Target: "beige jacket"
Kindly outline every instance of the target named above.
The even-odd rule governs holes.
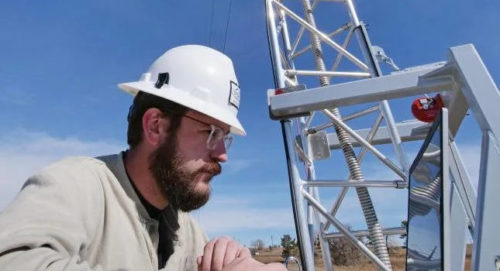
[[[98,159],[85,157],[69,158],[56,163],[46,168],[28,180],[14,202],[0,213],[0,271],[57,270],[69,270],[144,271],[157,270],[158,223],[149,217],[146,211],[138,199],[126,175],[121,155],[112,155]],[[195,221],[186,213],[179,212],[179,220],[178,241],[174,242],[174,254],[170,257],[164,270],[197,270],[196,257],[201,255],[207,239]]]

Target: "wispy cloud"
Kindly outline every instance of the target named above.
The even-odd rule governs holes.
[[[97,141],[94,142],[81,140],[75,137],[59,138],[40,132],[17,131],[4,135],[0,136],[0,211],[15,197],[25,180],[41,168],[64,157],[82,155],[91,156],[95,156],[104,154],[115,153],[125,147],[113,142]]]
[[[227,164],[223,164],[224,170],[223,169],[224,175],[230,175],[239,173],[247,169],[251,166],[254,161],[253,161],[249,159],[241,159],[235,158],[237,159],[230,159],[228,163]]]
[[[194,215],[208,234],[218,234],[224,232],[229,232],[239,230],[274,229],[288,229],[294,225],[292,213],[290,208],[271,207],[265,208],[257,208],[258,202],[265,200],[260,197],[240,195],[231,196],[229,195],[221,195],[212,198],[206,206],[199,210],[194,212]]]

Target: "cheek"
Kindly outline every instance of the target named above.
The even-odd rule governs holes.
[[[195,171],[201,168],[204,164],[201,160],[189,159],[187,159],[183,158],[180,165],[181,170],[185,171],[190,173]]]
[[[180,139],[178,144],[177,151],[178,155],[183,158],[184,161],[190,161],[205,160],[209,157],[209,153],[206,147],[206,143],[205,142],[195,141],[191,141],[185,140]]]

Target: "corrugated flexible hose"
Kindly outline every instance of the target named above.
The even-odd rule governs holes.
[[[387,248],[384,236],[376,215],[370,195],[366,187],[357,187],[356,190],[363,212],[370,234],[370,238],[373,244],[376,254],[389,270],[392,270]],[[342,129],[336,125],[334,125],[336,133],[342,148],[352,179],[359,181],[363,181],[364,179],[362,172],[347,133]],[[320,71],[326,71],[323,55],[319,38],[318,36],[311,32],[310,33],[310,38],[316,66],[316,69]],[[304,10],[307,22],[315,28],[315,21],[312,12],[310,0],[303,0]],[[320,76],[319,78],[321,86],[326,86],[330,84],[330,80],[328,76]],[[341,119],[340,111],[336,108],[335,108],[330,110],[337,118]]]

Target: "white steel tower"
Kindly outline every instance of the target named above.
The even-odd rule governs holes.
[[[346,118],[342,119],[338,108],[327,108],[312,112],[309,116],[296,119],[294,125],[289,121],[283,121],[284,135],[288,152],[297,152],[306,173],[308,188],[304,190],[300,189],[298,168],[289,156],[289,166],[298,234],[303,255],[302,259],[307,270],[314,270],[310,259],[314,240],[318,234],[327,270],[332,270],[328,246],[325,236],[331,223],[344,234],[350,237],[355,244],[383,270],[392,270],[382,228],[379,222],[367,187],[372,186],[404,187],[406,173],[408,169],[408,162],[401,145],[401,141],[387,100],[377,104],[348,117],[353,118],[376,111],[380,112],[369,138],[358,140],[365,143],[362,152],[356,157],[349,135],[349,129],[345,124]],[[269,39],[277,89],[298,86],[302,76],[311,76],[319,80],[319,86],[328,86],[331,80],[341,77],[350,79],[376,77],[382,74],[373,53],[364,24],[359,20],[352,1],[318,1],[302,0],[300,5],[295,1],[286,1],[266,0]],[[316,180],[314,161],[323,158],[319,141],[324,140],[326,136],[324,129],[333,126],[349,172],[349,177],[343,182],[328,183]],[[350,187],[355,187],[361,205],[371,241],[375,250],[375,254],[355,238],[345,225],[335,218],[335,214]],[[365,181],[360,165],[366,149],[370,149],[391,169],[402,178],[397,182],[388,183],[375,181]],[[386,120],[388,130],[399,160],[396,165],[380,152],[376,150],[367,142],[371,141],[383,118]],[[325,26],[321,26],[315,15],[319,5],[322,11],[343,8],[344,18],[348,21],[338,25],[332,32],[325,32]],[[344,188],[329,212],[320,204],[317,186],[344,186]],[[310,127],[316,113],[325,115],[331,122],[319,127]],[[299,67],[298,57],[309,57],[309,62],[313,62],[314,66],[305,64],[306,69]],[[355,70],[342,71],[340,63],[345,58]],[[320,219],[319,213],[332,218],[323,224]],[[358,42],[358,47],[351,51],[349,44]],[[299,25],[294,28],[289,26],[289,21],[293,21]],[[335,37],[343,37],[343,43],[334,41]],[[292,126],[296,126],[298,138],[292,132]],[[296,33],[294,40],[290,40],[294,29]],[[331,17],[338,23],[342,16],[335,18]],[[324,22],[331,26],[332,22]],[[309,144],[299,144],[305,141]],[[311,207],[304,208],[305,204]]]
[[[493,110],[500,102],[498,91],[472,44],[450,48],[450,60],[411,68],[401,71],[380,47],[370,45],[365,25],[358,19],[352,0],[266,0],[267,28],[276,89],[268,91],[268,100],[271,118],[281,121],[285,144],[292,201],[303,269],[309,271],[315,270],[314,263],[315,244],[320,245],[326,270],[333,270],[328,240],[340,236],[347,238],[375,264],[379,270],[392,270],[385,237],[389,235],[406,233],[404,227],[382,228],[368,188],[403,189],[408,188],[409,160],[401,142],[425,139],[430,124],[413,119],[396,123],[387,100],[439,92],[443,97],[443,104],[449,111],[450,119],[443,122],[448,126],[450,138],[442,152],[446,154],[443,185],[442,221],[443,230],[443,270],[463,270],[465,250],[465,228],[474,236],[474,270],[493,270],[494,264],[500,265],[500,235],[495,233],[492,225],[500,226],[500,221],[489,206],[495,206],[497,201],[493,191],[500,191],[500,184],[492,178],[500,170],[488,165],[500,157],[497,135],[500,131],[496,126],[500,122]],[[475,193],[453,139],[469,109],[473,112],[483,134],[481,169],[478,193]],[[350,188],[355,188],[367,229],[353,231],[336,216]],[[365,179],[361,164],[368,152],[382,164],[376,171],[389,170],[393,179]],[[344,179],[319,177],[318,164],[334,156],[332,150],[343,153],[343,162],[332,162],[331,168],[347,174]],[[320,198],[319,188],[336,187],[341,190],[332,201],[331,206],[325,207],[325,200]],[[374,114],[373,125],[355,128],[349,123]],[[396,72],[383,77],[378,63],[385,63]],[[341,117],[339,108],[357,105],[357,110]],[[357,238],[369,237],[371,248]],[[392,144],[393,148],[378,148],[379,144]]]

